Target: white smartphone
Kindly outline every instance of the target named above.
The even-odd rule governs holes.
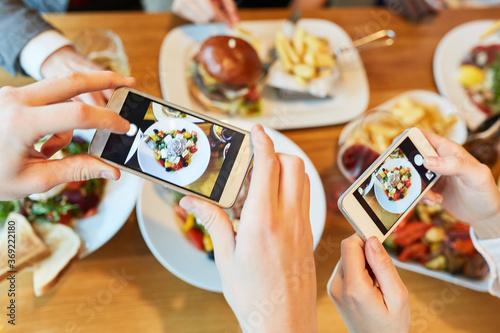
[[[440,176],[425,168],[423,162],[426,156],[437,156],[436,152],[429,142],[418,128],[410,128],[403,132],[393,143],[347,190],[339,199],[338,204],[340,210],[359,235],[366,239],[375,236],[382,242],[390,234],[422,197],[434,184]]]
[[[89,148],[89,154],[100,158],[121,169],[159,184],[167,186],[186,195],[193,195],[210,201],[224,208],[229,208],[234,204],[253,159],[253,150],[249,132],[135,90],[127,88],[118,88],[113,94],[107,105],[108,108],[118,113],[130,122],[131,127],[128,133],[119,135],[103,130],[96,131]]]

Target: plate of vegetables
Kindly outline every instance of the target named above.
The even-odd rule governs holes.
[[[375,186],[375,196],[379,204],[387,211],[396,214],[403,213],[413,202],[417,198],[421,191],[421,179],[418,173],[407,159],[403,158],[394,158],[387,161],[378,169],[376,178],[379,180]]]
[[[140,166],[143,171],[151,175],[177,185],[181,186],[185,186],[197,180],[205,171],[208,166],[210,159],[210,145],[206,134],[195,124],[184,119],[174,118],[170,118],[155,123],[146,130],[138,148],[138,161]]]
[[[196,287],[215,292],[222,292],[220,277],[214,261],[213,245],[209,235],[193,214],[188,213],[178,206],[178,201],[181,197],[162,187],[145,181],[137,205],[137,218],[140,229],[146,243],[157,260],[167,269],[179,278]],[[266,131],[273,141],[276,151],[301,157],[305,164],[305,170],[310,178],[311,188],[311,200],[310,215],[311,227],[313,235],[314,247],[318,245],[325,224],[326,214],[326,202],[323,185],[316,169],[305,153],[294,143],[284,135],[266,127]],[[226,211],[233,223],[233,228],[237,231],[242,207],[246,197],[246,192],[243,188],[233,208]],[[252,123],[239,120],[231,120],[232,125],[245,129],[250,130]]]
[[[82,240],[83,246],[79,254],[80,260],[96,250],[108,241],[122,226],[128,218],[134,207],[140,185],[141,179],[128,173],[122,172],[121,178],[115,182],[98,179],[62,184],[44,193],[30,195],[29,197],[17,201],[0,202],[0,223],[4,220],[11,211],[19,212],[27,218],[30,223],[42,224],[47,223],[60,223],[71,227]],[[74,135],[72,142],[61,151],[55,154],[55,159],[78,154],[86,154],[88,150],[88,143],[92,137],[94,131],[77,130]]]
[[[434,76],[439,92],[455,104],[466,121],[469,128],[474,129],[489,116],[500,112],[500,37],[495,31],[498,27],[494,20],[477,20],[460,25],[451,30],[442,38],[435,51],[433,63]]]
[[[411,215],[396,228],[383,244],[389,252],[396,266],[467,287],[475,290],[487,292],[488,288],[487,279],[489,275],[489,269],[486,261],[475,248],[471,239],[469,225],[458,220],[438,205],[431,207],[419,203]]]

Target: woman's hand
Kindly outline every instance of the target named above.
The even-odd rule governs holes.
[[[92,106],[78,102],[69,102],[68,100],[79,94],[124,86],[131,87],[135,85],[135,79],[122,77],[112,72],[96,72],[84,74],[78,73],[67,74],[61,77],[44,80],[21,88],[3,87],[0,92],[0,152],[2,159],[0,166],[0,200],[11,200],[25,197],[31,194],[44,192],[57,185],[68,182],[86,180],[93,178],[119,179],[120,174],[119,170],[99,160],[89,156],[79,155],[56,160],[48,160],[52,155],[67,145],[71,141],[73,129],[105,129],[115,133],[126,133],[131,125],[116,113],[105,108]],[[34,144],[45,136],[55,134],[43,144],[40,153],[33,148]]]
[[[174,0],[172,7],[172,12],[192,22],[200,24],[209,22],[215,20],[224,22],[231,26],[239,22],[239,17],[237,11],[237,6],[233,0]]]
[[[371,237],[366,243],[357,235],[355,234],[341,242],[341,258],[329,282],[329,293],[350,332],[408,332],[410,327],[410,308],[407,289],[401,280],[391,259],[376,237]]]
[[[66,46],[57,50],[46,59],[42,65],[40,71],[44,78],[50,78],[59,76],[73,72],[85,72],[104,71],[105,69],[93,62],[83,55],[79,53],[71,46]],[[74,97],[74,100],[82,102],[91,105],[101,107],[105,107],[112,94],[113,90],[109,89],[107,90],[102,90],[85,93]]]
[[[429,157],[424,160],[424,166],[430,170],[443,176],[428,193],[424,201],[430,204],[441,203],[443,207],[458,219],[471,224],[477,236],[484,239],[500,237],[500,192],[496,185],[490,169],[478,161],[461,146],[454,142],[427,131],[422,131],[437,152],[440,157]]]
[[[310,186],[308,177],[304,170],[304,162],[298,157],[275,153],[273,143],[259,124],[252,129],[252,139],[254,147],[254,166],[248,196],[243,209],[237,236],[235,236],[231,221],[222,209],[203,200],[192,197],[184,197],[180,202],[181,206],[196,215],[212,237],[215,254],[215,261],[221,276],[223,293],[244,331],[292,332],[309,332],[317,330],[316,306],[316,286],[315,263],[313,255],[313,240],[309,217]]]

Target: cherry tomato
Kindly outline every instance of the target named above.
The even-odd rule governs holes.
[[[78,190],[82,187],[85,182],[86,181],[76,181],[74,182],[70,182],[66,184],[65,189],[66,190],[70,191],[74,191]]]
[[[395,201],[400,199],[400,194],[402,194],[398,191],[396,191],[393,195],[392,197]]]
[[[71,220],[71,215],[68,211],[68,213],[60,215],[60,218],[59,223],[66,225],[70,225],[69,224]]]
[[[258,101],[260,96],[257,90],[257,86],[253,86],[249,88],[249,92],[244,96],[248,101],[253,103]]]
[[[432,225],[421,222],[412,221],[407,223],[403,228],[399,229],[395,236],[394,241],[396,245],[404,247],[416,242],[422,237],[424,236],[427,231]]]
[[[190,153],[194,154],[195,153],[197,152],[197,148],[195,146],[191,146],[189,149]]]
[[[471,256],[475,253],[475,248],[471,239],[466,239],[464,240],[460,239],[456,239],[452,244],[452,248],[453,248],[455,252]]]
[[[191,135],[193,136],[197,136],[197,132],[196,131],[192,131]]]
[[[203,234],[201,230],[196,228],[192,228],[194,229],[190,229],[187,233],[187,236],[190,242],[197,248],[202,251],[204,251],[203,238]]]
[[[429,251],[429,249],[427,245],[423,243],[414,243],[404,248],[399,255],[398,258],[399,261],[406,261],[410,259],[417,259],[415,260],[422,259]]]

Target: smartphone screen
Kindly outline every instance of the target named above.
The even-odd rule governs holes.
[[[392,151],[389,157],[379,163],[372,174],[368,176],[354,192],[354,196],[375,223],[382,233],[385,235],[433,180],[437,176],[423,166],[424,159],[408,136],[401,144]]]
[[[223,192],[232,170],[234,163],[242,144],[245,134],[213,123],[168,106],[161,104],[129,91],[119,115],[129,121],[131,125],[130,131],[124,135],[110,134],[100,157],[134,170],[154,177],[165,182],[182,187],[187,190],[218,202]],[[161,115],[161,119],[155,119],[154,114]]]

